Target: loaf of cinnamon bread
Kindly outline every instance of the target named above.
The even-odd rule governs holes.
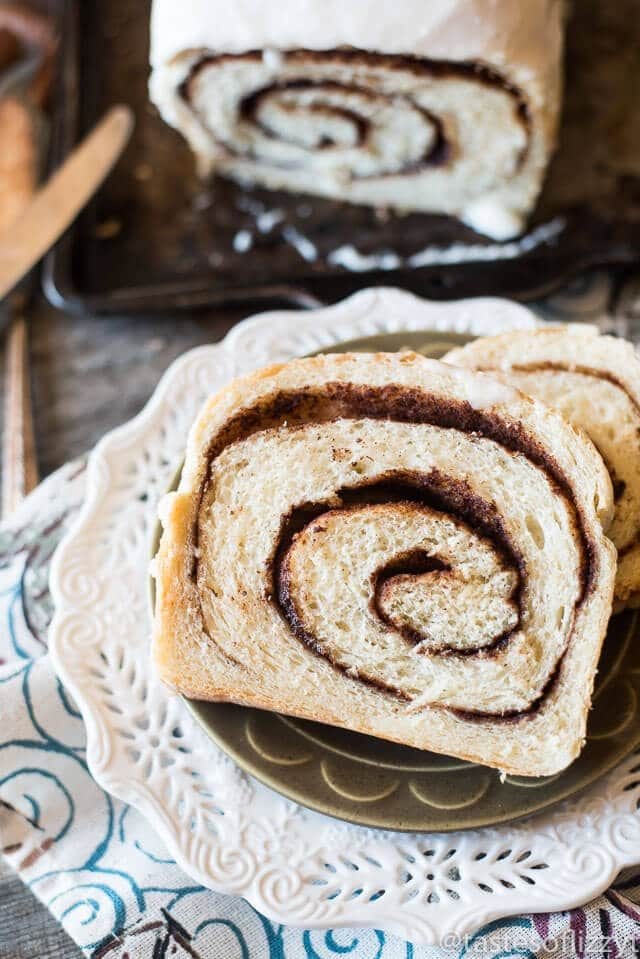
[[[484,233],[500,240],[520,233],[537,198],[555,139],[560,104],[563,19],[563,0],[393,0],[293,0],[289,2],[201,0],[153,0],[150,94],[165,119],[183,133],[200,160],[201,168],[266,187],[333,197],[356,203],[452,214]]]

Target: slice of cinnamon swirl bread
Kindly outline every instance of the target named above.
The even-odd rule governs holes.
[[[610,472],[614,490],[615,514],[608,534],[618,549],[618,570],[615,592],[616,607],[640,606],[640,358],[631,343],[613,337],[599,335],[595,327],[577,324],[525,332],[514,332],[477,340],[448,354],[445,361],[459,365],[487,371],[558,409],[573,423],[587,432],[602,456]]]
[[[519,233],[536,199],[555,140],[560,103],[564,0],[516,3],[512,0],[407,0],[358,2],[301,0],[275,4],[257,0],[230,5],[222,0],[192,0],[184,6],[172,0],[153,0],[150,94],[165,119],[185,135],[204,169],[267,187],[323,195],[358,203],[456,215],[480,232],[501,240]]]
[[[157,589],[154,658],[163,680],[188,697],[242,703],[336,725],[422,748],[459,756],[523,775],[547,775],[565,767],[580,751],[597,660],[610,613],[616,552],[602,531],[612,513],[612,487],[603,462],[587,437],[546,406],[493,379],[410,354],[320,356],[273,367],[237,381],[207,403],[191,431],[180,488],[163,502],[164,530],[156,563]]]

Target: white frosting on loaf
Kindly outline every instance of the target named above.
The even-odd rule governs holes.
[[[394,0],[393,4],[385,0],[296,0],[290,3],[270,3],[263,0],[236,0],[232,5],[224,0],[154,0],[151,25],[151,64],[156,68],[186,50],[205,48],[215,53],[240,53],[252,50],[283,50],[301,48],[320,51],[346,46],[382,53],[401,54],[458,61],[479,60],[498,67],[544,95],[547,82],[555,77],[562,44],[563,0]]]

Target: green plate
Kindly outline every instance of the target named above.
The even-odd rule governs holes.
[[[246,707],[186,700],[188,707],[209,736],[247,772],[291,800],[325,814],[371,827],[407,831],[450,831],[498,824],[531,815],[575,794],[601,777],[640,743],[640,633],[637,614],[627,612],[612,618],[600,663],[586,744],[579,758],[563,773],[545,778],[508,777],[501,783],[498,772],[483,766],[398,745],[361,734]],[[341,344],[328,352],[416,349],[428,356],[441,356],[455,343],[467,342],[468,337],[445,334],[406,333],[385,335]]]

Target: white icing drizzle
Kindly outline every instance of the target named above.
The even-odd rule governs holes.
[[[281,68],[282,64],[282,55],[280,51],[272,48],[267,48],[263,50],[262,57],[264,65],[274,72],[278,72]]]
[[[284,214],[282,210],[274,209],[275,210],[265,211],[258,214],[256,218],[256,224],[257,228],[260,233],[268,233],[279,223],[284,219]]]
[[[503,203],[498,202],[491,196],[482,196],[466,207],[461,215],[461,220],[477,232],[487,236],[496,241],[506,241],[518,236],[522,231],[524,224],[524,219],[521,213],[507,209]]]
[[[547,223],[540,225],[520,239],[500,244],[465,244],[459,243],[448,246],[430,246],[407,257],[403,257],[391,250],[383,250],[368,254],[362,253],[350,243],[337,248],[328,255],[327,260],[330,264],[342,267],[353,272],[384,271],[406,268],[417,268],[435,265],[446,265],[460,263],[514,259],[546,243],[553,241],[564,229],[566,222],[563,217],[557,217]]]
[[[274,228],[285,219],[285,212],[279,208],[267,209],[263,203],[257,200],[250,194],[241,194],[235,203],[239,210],[250,215],[254,220],[257,231],[262,234],[270,233]]]
[[[314,243],[293,227],[288,227],[283,230],[283,237],[290,245],[294,247],[301,257],[308,262],[315,262],[318,258],[318,250]]]
[[[244,253],[251,249],[253,242],[253,235],[249,230],[241,229],[235,235],[233,241],[233,247],[236,252],[240,253]]]
[[[486,374],[476,373],[472,380],[464,381],[466,399],[475,410],[480,410],[503,404],[507,405],[513,401],[515,393],[514,389]]]

